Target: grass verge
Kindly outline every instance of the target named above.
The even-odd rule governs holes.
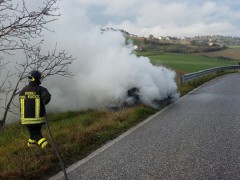
[[[64,162],[69,165],[84,157],[108,141],[113,139],[128,129],[146,118],[157,111],[154,109],[140,105],[138,106],[124,109],[117,111],[97,111],[75,112],[69,112],[49,115],[49,125]],[[43,150],[38,147],[30,148],[25,147],[28,139],[28,133],[26,128],[17,123],[13,124],[9,125],[1,132],[0,141],[0,179],[45,179],[61,170],[58,160],[52,148],[47,150]],[[43,135],[48,138],[46,128],[43,128]]]

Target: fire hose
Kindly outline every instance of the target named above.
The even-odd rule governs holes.
[[[45,114],[46,125],[47,127],[48,133],[52,143],[52,146],[59,160],[62,170],[64,174],[65,180],[68,180],[68,178],[65,168],[63,161],[58,150],[54,140],[51,132],[49,127],[48,120],[46,113]]]

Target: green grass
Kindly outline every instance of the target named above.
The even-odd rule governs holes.
[[[49,124],[55,141],[65,164],[69,165],[84,157],[97,148],[108,141],[113,139],[128,129],[146,118],[157,111],[155,109],[139,105],[139,106],[127,108],[117,111],[97,111],[75,112],[69,112],[49,115]],[[0,179],[45,179],[58,172],[61,170],[58,160],[52,148],[47,150],[43,150],[38,147],[32,148],[31,149],[26,147],[26,143],[28,139],[28,133],[25,127],[24,127],[18,123],[9,124],[1,133],[0,140]],[[43,135],[49,139],[48,137],[46,128],[43,128]]]
[[[218,58],[202,56],[197,54],[192,54],[172,53],[162,53],[151,51],[147,52],[142,52],[137,55],[143,56],[147,56],[149,57],[151,62],[156,65],[161,65],[174,69],[174,70],[186,72],[186,73],[199,71],[205,69],[222,66],[237,65],[237,61],[231,60],[233,61],[229,61],[219,60]]]

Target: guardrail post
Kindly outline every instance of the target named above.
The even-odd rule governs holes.
[[[180,83],[182,87],[184,83],[185,78],[184,80],[184,75],[183,75],[181,76],[180,77]]]

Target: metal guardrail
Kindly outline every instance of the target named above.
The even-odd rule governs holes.
[[[182,87],[184,83],[200,77],[211,73],[222,71],[229,70],[233,70],[240,69],[240,65],[235,65],[231,66],[225,66],[213,68],[208,69],[192,73],[182,75],[180,78],[180,81]]]

